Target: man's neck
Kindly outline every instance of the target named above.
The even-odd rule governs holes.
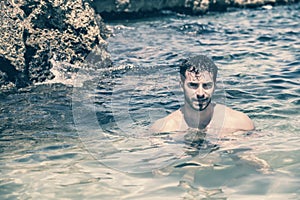
[[[181,108],[184,118],[184,119],[188,126],[191,128],[205,129],[210,122],[212,118],[214,109],[214,107],[213,103],[210,103],[204,110],[200,111],[196,110],[192,108],[187,104],[186,104]]]

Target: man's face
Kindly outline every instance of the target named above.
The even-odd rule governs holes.
[[[205,71],[198,73],[186,71],[185,74],[185,79],[182,79],[183,82],[181,84],[184,90],[185,104],[189,105],[192,109],[199,111],[205,110],[210,103],[215,87],[215,85],[213,79],[213,75],[207,71]]]

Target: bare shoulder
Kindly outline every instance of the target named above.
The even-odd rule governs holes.
[[[177,110],[167,116],[156,121],[153,124],[150,128],[151,131],[156,132],[169,132],[176,131],[180,130],[180,128],[182,121],[182,114],[180,110]]]
[[[254,125],[252,121],[245,113],[238,111],[232,109],[228,107],[226,107],[225,110],[227,120],[227,124],[230,128],[238,130],[249,131],[247,130],[252,130],[254,129]]]

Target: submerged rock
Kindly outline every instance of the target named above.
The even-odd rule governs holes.
[[[102,21],[102,18],[97,14],[87,1],[81,0],[23,0],[18,1],[0,1],[1,10],[0,53],[0,88],[22,87],[35,82],[41,82],[55,77],[51,72],[51,59],[77,65],[83,64],[87,55],[94,51],[93,55],[96,57],[95,61],[98,67],[108,67],[111,63],[106,47],[105,39],[109,36],[109,32]]]

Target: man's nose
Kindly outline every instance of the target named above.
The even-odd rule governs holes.
[[[196,94],[198,98],[200,98],[204,97],[204,91],[201,85],[197,88]]]

